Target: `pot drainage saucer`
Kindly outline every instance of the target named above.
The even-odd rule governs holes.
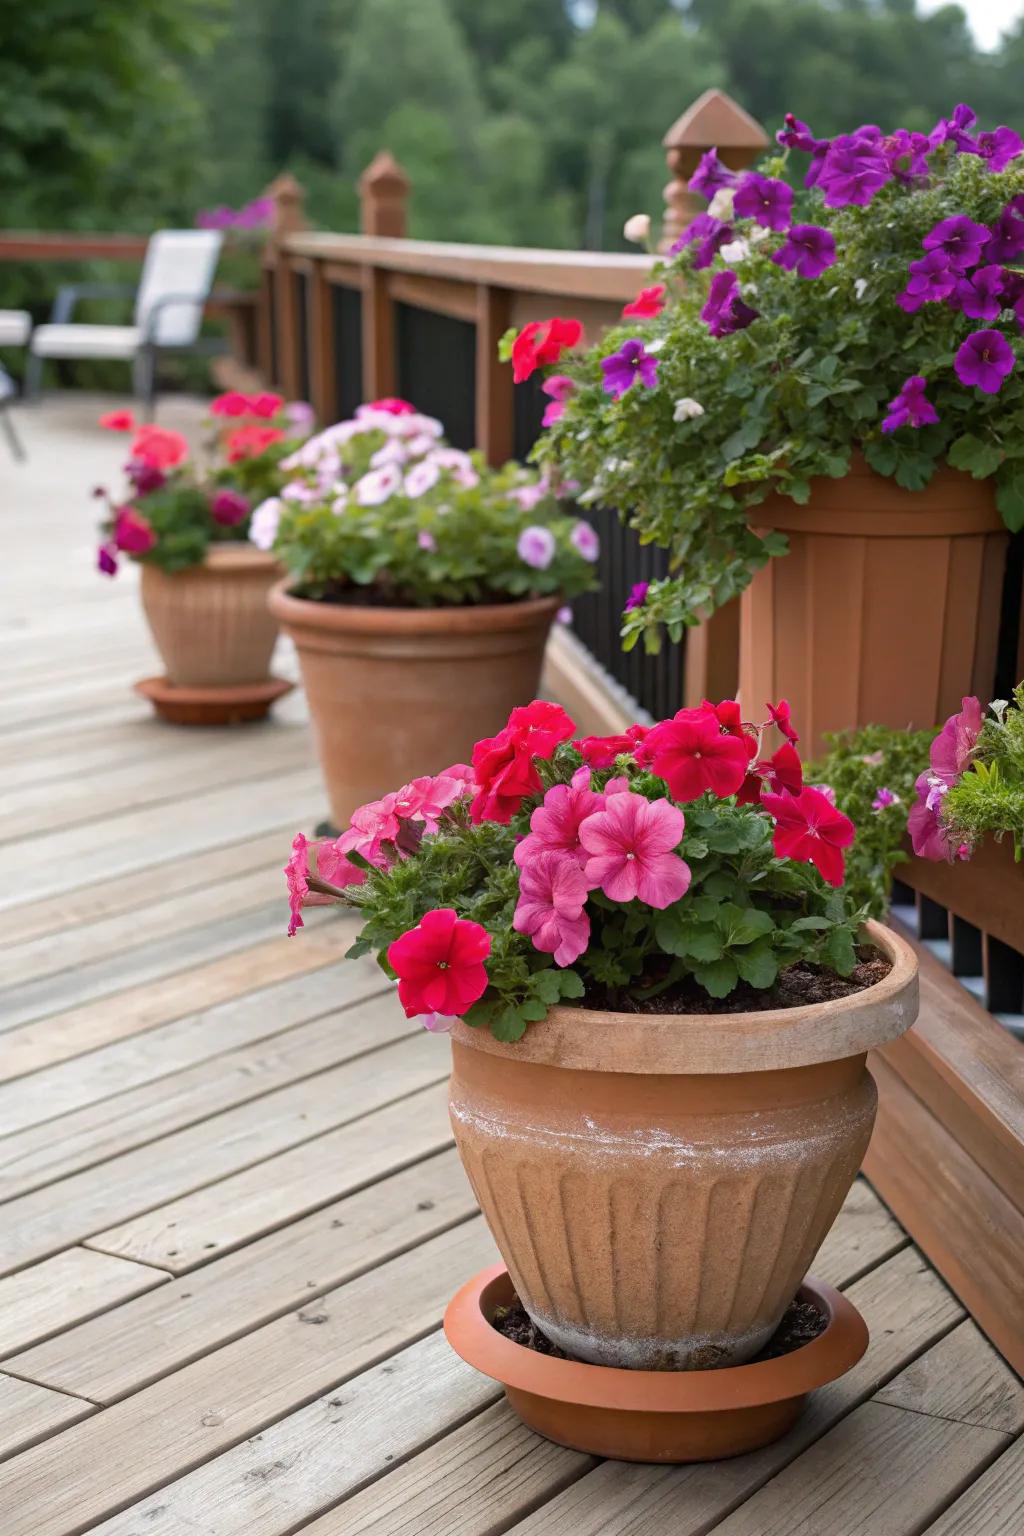
[[[499,1333],[490,1323],[497,1309],[514,1300],[512,1281],[501,1263],[479,1273],[458,1292],[447,1308],[443,1325],[450,1344],[465,1361],[503,1385],[510,1405],[529,1427],[555,1442],[593,1455],[640,1462],[677,1463],[722,1459],[757,1449],[783,1436],[798,1418],[808,1393],[843,1375],[863,1356],[869,1339],[866,1324],[847,1296],[808,1275],[797,1297],[814,1305],[828,1318],[824,1330],[809,1343],[774,1359],[708,1371],[655,1372],[620,1369],[555,1358],[524,1347]]]
[[[295,684],[279,678],[269,678],[257,683],[223,687],[186,687],[175,685],[166,677],[153,677],[138,681],[134,686],[136,692],[151,702],[160,717],[174,724],[204,726],[233,725],[264,719],[274,702],[292,690]]]

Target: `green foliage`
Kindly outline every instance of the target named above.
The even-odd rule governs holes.
[[[273,550],[294,577],[293,590],[302,597],[343,601],[355,588],[372,588],[376,599],[399,607],[438,607],[556,595],[568,600],[595,585],[592,563],[583,556],[572,539],[589,526],[562,513],[554,496],[538,487],[538,475],[513,462],[491,471],[480,454],[464,455],[428,438],[404,461],[395,492],[374,504],[364,504],[359,484],[372,470],[371,462],[391,442],[384,430],[362,430],[345,442],[345,462],[338,467],[330,431],[306,446],[307,478],[315,499],[285,503]],[[525,562],[518,550],[519,537],[530,527],[548,531],[552,546],[549,562],[540,569]],[[407,491],[402,476],[418,465],[426,466],[437,451],[447,457],[435,483],[418,495]],[[326,475],[313,462],[320,443],[324,444]]]
[[[388,976],[387,948],[431,910],[443,906],[482,925],[491,937],[487,991],[465,1016],[470,1025],[488,1026],[500,1040],[516,1040],[556,1002],[593,995],[613,1008],[628,996],[650,999],[688,977],[713,998],[725,998],[743,981],[760,991],[772,987],[780,970],[802,960],[847,976],[856,964],[855,941],[865,913],[852,889],[829,887],[813,867],[774,856],[771,821],[760,808],[706,795],[686,806],[686,828],[678,850],[691,869],[691,886],[683,897],[660,912],[637,900],[619,904],[594,889],[586,905],[592,931],[588,948],[571,967],[561,968],[512,927],[520,886],[512,854],[542,796],[529,796],[507,826],[490,821],[471,825],[465,799],[445,811],[438,833],[424,836],[412,856],[397,860],[389,870],[369,870],[366,884],[345,889],[365,920],[353,954],[374,952]],[[612,775],[628,774],[631,790],[653,800],[665,796],[664,781],[620,756],[613,769],[593,775],[592,786],[599,790]],[[565,744],[541,767],[545,788],[568,783],[583,761],[575,748]]]
[[[893,180],[867,206],[825,210],[817,192],[804,216],[833,230],[838,256],[832,268],[809,281],[767,259],[785,238],[736,220],[737,232],[752,238],[734,270],[760,317],[736,334],[714,338],[700,315],[713,275],[727,269],[720,256],[708,270],[694,271],[694,243],[659,270],[670,298],[661,316],[617,326],[580,359],[558,365],[578,382],[562,416],[534,450],[539,460],[588,487],[580,500],[619,507],[643,540],[670,551],[671,575],[651,585],[645,603],[624,614],[623,634],[627,649],[641,639],[650,650],[738,594],[772,555],[786,552],[784,537],[755,535],[757,505],[774,492],[804,503],[813,476],[843,476],[855,450],[862,450],[873,469],[909,490],[922,490],[943,461],[955,462],[977,477],[992,477],[1008,524],[1024,523],[1024,369],[1018,366],[995,395],[963,387],[952,370],[953,354],[978,323],[946,304],[931,303],[908,315],[895,301],[906,285],[908,264],[922,254],[922,239],[941,219],[959,213],[988,225],[1024,187],[1021,162],[992,175],[979,157],[944,150],[931,157],[938,178],[924,190]],[[658,351],[658,380],[655,388],[634,387],[614,401],[603,391],[600,361],[636,335]],[[940,419],[936,425],[881,434],[885,408],[911,374],[924,375]],[[696,399],[704,414],[676,422],[675,402]],[[1024,357],[1015,322],[1006,339]],[[779,171],[781,157],[764,168]]]
[[[1000,840],[1007,835],[1012,837],[1018,861],[1024,849],[1024,683],[1015,687],[1013,702],[994,701],[977,742],[971,764],[949,791],[942,803],[941,818],[953,848],[965,842],[972,850],[988,835]]]
[[[829,751],[805,770],[809,782],[827,784],[834,791],[838,808],[851,818],[857,828],[857,838],[847,854],[845,885],[854,903],[865,906],[872,917],[883,918],[888,907],[894,868],[906,859],[905,840],[908,812],[914,803],[916,778],[927,770],[933,731],[902,731],[871,724],[855,731],[829,736]],[[898,797],[895,802],[876,808],[875,799],[883,789]]]

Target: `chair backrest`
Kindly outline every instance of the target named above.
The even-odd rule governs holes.
[[[135,323],[145,329],[151,309],[158,305],[150,338],[160,346],[188,346],[196,340],[202,320],[203,308],[213,282],[223,237],[221,232],[212,230],[164,230],[156,233],[149,240],[135,304]],[[169,297],[183,302],[161,303]]]

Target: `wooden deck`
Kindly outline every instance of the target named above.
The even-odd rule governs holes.
[[[90,485],[117,465],[120,444],[91,430],[92,408],[55,402],[21,418],[32,459],[22,467],[0,458],[0,503],[6,558],[0,571],[0,907],[0,1531],[3,1536],[369,1536],[913,1536],[1019,1536],[1024,1527],[1024,1391],[866,1184],[858,1182],[815,1268],[849,1290],[873,1330],[869,1355],[846,1379],[818,1395],[796,1430],[780,1444],[728,1463],[672,1469],[605,1463],[553,1446],[522,1429],[493,1386],[451,1354],[438,1327],[447,1298],[494,1251],[451,1146],[445,1111],[446,1043],[410,1028],[372,965],[342,961],[352,924],[322,911],[298,939],[285,938],[281,869],[292,830],[316,822],[324,808],[298,695],[285,702],[273,724],[231,732],[180,731],[155,723],[129,683],[154,668],[130,573],[112,585],[93,575]]]

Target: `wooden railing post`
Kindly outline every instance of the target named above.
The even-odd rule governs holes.
[[[489,464],[496,467],[505,463],[513,456],[515,417],[514,387],[511,365],[499,361],[498,344],[511,322],[511,295],[507,290],[479,283],[477,293],[475,379],[475,407],[476,445],[484,454]]]
[[[712,89],[703,93],[669,128],[662,141],[672,179],[664,189],[665,209],[660,249],[667,250],[705,205],[701,199],[688,191],[688,183],[703,153],[712,148],[716,149],[723,163],[732,170],[745,169],[771,142],[763,127],[723,91]]]
[[[363,394],[367,401],[396,393],[394,308],[388,285],[388,272],[367,262],[363,270],[362,334],[363,346]],[[385,238],[404,238],[406,234],[406,206],[410,182],[389,151],[381,150],[360,177],[361,234]]]
[[[308,227],[304,212],[304,190],[294,176],[285,171],[267,187],[265,195],[272,199],[274,207],[264,258],[264,282],[261,288],[259,327],[259,355],[261,371],[289,397],[295,398],[299,391],[298,340],[299,325],[305,325],[305,317],[298,314],[291,269],[284,243],[287,237]]]

